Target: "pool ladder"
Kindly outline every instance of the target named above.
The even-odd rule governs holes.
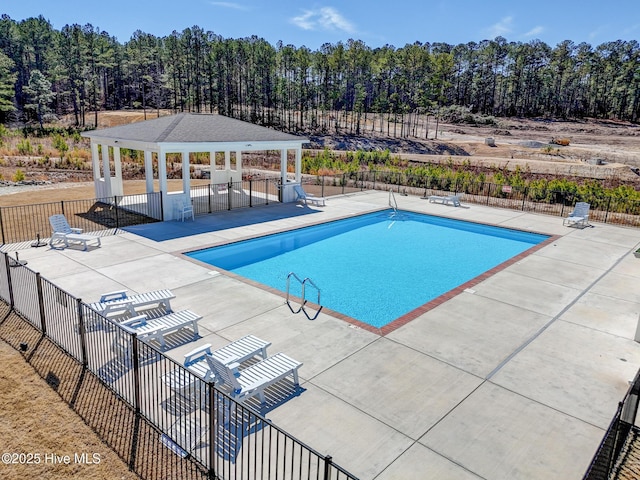
[[[397,208],[398,208],[395,196],[393,191],[389,189],[389,196],[388,203],[390,207],[394,210],[393,214],[389,215],[392,217],[396,215],[397,213]]]
[[[302,311],[309,320],[315,320],[322,309],[320,302],[320,290],[314,282],[308,277],[303,280],[293,272],[291,272],[287,275],[286,294],[286,302],[292,313],[296,314]],[[317,291],[317,304],[319,308],[313,317],[310,316],[305,308],[307,301],[305,293],[307,284],[311,286]],[[290,299],[290,283],[292,277],[299,283],[301,284],[301,294],[302,302],[299,308],[296,310],[291,306]]]

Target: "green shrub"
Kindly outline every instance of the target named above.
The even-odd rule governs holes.
[[[25,174],[21,169],[17,169],[13,177],[13,181],[16,182],[20,182],[24,180],[25,178]]]
[[[23,139],[22,141],[18,142],[17,146],[18,152],[22,155],[31,155],[33,151],[33,148],[31,144],[28,139]]]
[[[60,157],[63,157],[68,150],[69,150],[69,146],[68,145],[62,136],[62,135],[55,133],[52,138],[54,148],[58,150]]]

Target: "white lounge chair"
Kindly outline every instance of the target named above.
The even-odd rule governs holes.
[[[455,207],[459,207],[461,204],[461,200],[462,194],[440,196],[438,195],[433,195],[429,196],[429,203],[440,203],[444,205],[450,204]]]
[[[318,206],[325,206],[325,197],[317,197],[306,193],[301,185],[294,185],[294,190],[296,193],[296,200],[303,200],[306,206],[310,202]]]
[[[588,220],[589,216],[590,204],[585,202],[576,202],[574,209],[563,221],[563,225],[570,226],[574,225],[579,226],[583,228],[589,225]]]
[[[132,317],[138,315],[140,309],[152,307],[164,308],[165,312],[170,313],[172,312],[170,301],[176,297],[171,291],[166,290],[159,290],[128,296],[126,290],[120,290],[102,294],[100,301],[89,304],[90,308],[106,317],[128,315]]]
[[[184,310],[175,312],[160,317],[149,319],[144,315],[140,315],[123,321],[119,324],[126,330],[132,333],[137,333],[139,339],[146,341],[156,340],[164,350],[166,346],[164,335],[186,328],[190,328],[194,334],[194,338],[198,336],[198,322],[202,317],[189,310]]]
[[[226,365],[211,355],[206,356],[210,368],[219,380],[218,386],[229,390],[229,395],[240,402],[257,395],[262,404],[266,401],[264,393],[265,389],[290,375],[293,379],[294,385],[299,386],[298,368],[303,364],[282,353],[278,353],[244,369],[239,370],[240,364],[236,362]]]
[[[101,246],[101,241],[99,237],[82,233],[82,229],[70,227],[65,216],[62,214],[57,214],[49,217],[49,221],[53,232],[49,243],[52,248],[55,248],[54,244],[59,243],[64,243],[65,248],[69,246],[70,242],[81,244],[84,246],[83,250],[87,250],[88,246],[86,245],[91,241],[95,241],[97,246]]]
[[[267,358],[267,348],[272,344],[252,335],[247,335],[223,347],[212,352],[210,343],[200,346],[184,355],[184,365],[191,373],[207,382],[216,381],[215,373],[209,366],[206,356],[211,355],[221,363],[227,365],[235,362],[239,364],[255,357]],[[174,391],[181,393],[189,391],[195,378],[183,369],[177,368],[162,376],[162,380]]]

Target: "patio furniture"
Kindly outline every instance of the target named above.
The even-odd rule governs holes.
[[[317,197],[306,193],[301,185],[295,185],[294,190],[296,194],[296,200],[303,200],[306,206],[310,202],[318,206],[325,206],[325,197]]]
[[[144,315],[140,315],[123,321],[120,324],[126,331],[137,334],[139,339],[146,341],[156,340],[164,350],[166,346],[164,336],[169,333],[175,332],[184,328],[189,328],[194,332],[194,337],[198,337],[198,321],[203,317],[189,310],[184,310],[175,312],[160,317],[149,319]]]
[[[240,370],[240,364],[236,362],[226,365],[211,355],[206,356],[210,368],[219,380],[218,387],[229,389],[229,395],[236,400],[241,402],[256,395],[263,405],[266,400],[264,392],[266,388],[291,375],[295,386],[299,386],[298,368],[303,364],[282,353],[278,353],[244,369]]]
[[[162,376],[162,380],[174,391],[180,393],[189,392],[195,380],[194,375],[208,382],[216,380],[215,372],[210,369],[206,356],[211,355],[224,365],[236,362],[240,364],[255,357],[267,359],[267,348],[272,344],[252,335],[247,335],[223,347],[212,352],[210,344],[205,344],[189,352],[184,355],[184,366],[192,375],[182,368],[177,368]]]
[[[589,225],[588,220],[589,216],[590,204],[585,202],[577,202],[574,207],[574,209],[563,221],[563,225],[568,226],[578,226],[583,228]]]
[[[103,316],[118,316],[127,314],[133,317],[139,314],[138,309],[146,307],[151,307],[164,308],[165,312],[172,313],[170,302],[176,296],[169,290],[164,289],[128,296],[126,290],[122,290],[114,291],[102,294],[100,301],[89,304],[89,307]]]
[[[57,214],[49,217],[49,221],[53,231],[49,244],[53,249],[55,243],[64,243],[65,248],[69,246],[70,242],[81,244],[84,246],[83,250],[87,250],[89,241],[95,241],[97,246],[101,246],[101,241],[99,237],[82,233],[82,229],[78,228],[72,228],[68,223],[66,217],[62,214]]]
[[[183,223],[186,217],[187,218],[191,217],[192,220],[195,220],[194,214],[194,210],[193,206],[190,202],[186,201],[181,201],[183,202],[179,202],[178,209],[178,213]]]
[[[462,196],[461,192],[460,194],[450,195],[438,196],[440,195],[433,195],[429,196],[429,203],[440,203],[444,205],[450,204],[455,207],[459,207],[461,204],[460,200]]]

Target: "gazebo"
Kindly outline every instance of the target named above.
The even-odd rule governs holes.
[[[91,140],[92,164],[96,198],[105,198],[123,195],[123,186],[120,149],[124,148],[144,152],[144,165],[147,193],[154,193],[154,178],[152,154],[156,152],[158,164],[158,183],[164,206],[164,220],[170,220],[176,216],[176,206],[190,201],[190,153],[208,153],[210,161],[210,180],[212,185],[242,179],[242,152],[274,150],[280,151],[280,172],[283,202],[294,200],[292,187],[301,181],[301,161],[302,145],[310,141],[307,139],[216,114],[182,113],[126,125],[87,132],[81,135]],[[168,191],[166,158],[168,153],[180,153],[182,166],[182,191]],[[291,180],[287,178],[289,150],[295,150],[295,177]],[[224,165],[215,165],[216,152],[224,152]],[[232,165],[232,152],[236,161]],[[111,160],[115,170],[111,172]]]

